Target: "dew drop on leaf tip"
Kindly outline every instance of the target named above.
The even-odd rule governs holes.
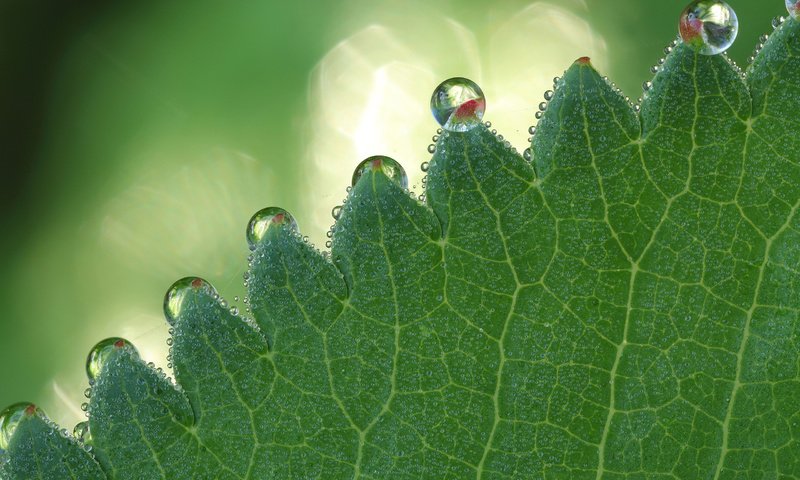
[[[34,415],[40,410],[32,403],[21,402],[9,406],[0,413],[0,452],[7,450],[14,433],[19,425],[20,421],[25,417]]]
[[[466,132],[480,125],[486,106],[485,97],[481,89],[475,82],[463,77],[456,77],[443,81],[434,91],[431,98],[431,110],[435,119],[445,130],[453,132]]]
[[[353,188],[363,176],[370,172],[374,173],[381,172],[387,177],[403,189],[408,189],[408,178],[406,173],[400,163],[389,157],[379,155],[369,157],[358,164],[354,171],[351,183]],[[333,217],[338,218],[338,216]]]
[[[738,33],[738,19],[733,9],[725,1],[701,0],[695,0],[686,7],[681,16],[679,30],[683,42],[698,50],[702,55],[717,55],[727,50],[734,42]]]
[[[167,291],[164,298],[163,308],[166,320],[172,326],[174,326],[183,308],[184,303],[191,292],[203,292],[216,299],[220,298],[215,288],[207,281],[199,277],[184,277],[174,283]]]
[[[274,226],[282,226],[288,228],[292,231],[296,232],[298,228],[295,220],[292,215],[285,210],[279,207],[267,207],[255,213],[247,224],[246,237],[249,245],[252,251],[258,245],[265,236],[267,231]]]
[[[124,349],[134,356],[138,358],[138,351],[129,341],[119,337],[111,337],[98,342],[90,351],[87,357],[86,364],[86,372],[90,381],[95,381],[101,372],[111,355],[114,351]]]

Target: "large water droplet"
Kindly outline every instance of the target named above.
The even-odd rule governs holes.
[[[20,422],[24,417],[34,415],[38,410],[36,406],[30,403],[23,403],[12,404],[0,413],[0,451],[7,450],[12,437]]]
[[[465,132],[479,125],[485,111],[485,97],[479,86],[471,80],[461,77],[455,77],[442,82],[434,91],[431,98],[431,108],[433,115],[439,124],[448,131]]]
[[[715,55],[726,51],[733,43],[738,33],[738,19],[733,9],[725,1],[713,0],[695,0],[683,11],[680,21],[680,35],[685,43],[698,49],[701,54],[708,55]]]
[[[246,234],[248,243],[252,250],[263,239],[267,231],[274,226],[284,226],[296,232],[297,225],[293,217],[284,209],[277,207],[267,207],[254,214],[248,223]]]
[[[128,341],[122,338],[116,337],[110,337],[99,342],[92,348],[87,357],[86,364],[86,372],[90,382],[95,381],[99,375],[113,352],[117,350],[125,349],[138,358],[138,352],[134,346]]]
[[[384,156],[372,156],[362,161],[355,169],[352,179],[352,185],[355,186],[360,178],[369,172],[376,172],[380,171],[403,189],[408,188],[408,178],[402,166],[392,158]]]
[[[792,17],[797,18],[798,16],[798,12],[800,12],[800,1],[796,0],[785,0],[786,5],[787,9],[791,15]]]
[[[89,423],[88,421],[84,421],[75,425],[73,432],[73,436],[77,439],[82,443],[86,444],[91,442],[91,437]]]
[[[205,280],[199,277],[185,277],[173,283],[165,295],[163,305],[164,313],[167,321],[170,325],[174,326],[181,311],[185,300],[188,294],[194,291],[203,291],[212,296],[218,296],[213,286]]]

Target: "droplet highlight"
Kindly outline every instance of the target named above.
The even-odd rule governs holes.
[[[680,36],[685,43],[697,49],[702,55],[715,55],[726,51],[734,42],[738,33],[738,19],[733,9],[725,1],[695,0],[683,11],[680,21]]]
[[[133,355],[138,357],[138,352],[134,346],[128,341],[119,337],[110,337],[99,342],[92,348],[87,357],[86,364],[86,372],[90,382],[94,382],[99,376],[108,360],[115,351],[125,349]]]
[[[375,173],[380,171],[395,183],[403,189],[407,189],[408,185],[408,178],[402,166],[392,158],[384,156],[372,156],[362,161],[356,168],[353,175],[351,184],[354,187],[363,176],[370,172]]]
[[[480,124],[485,112],[486,103],[484,94],[476,83],[466,78],[460,77],[455,77],[444,81],[433,92],[430,103],[433,116],[444,129],[453,132],[463,132],[471,130]]]
[[[797,18],[798,16],[798,11],[800,11],[800,1],[794,0],[785,0],[787,10],[793,18]]]
[[[284,209],[277,207],[267,207],[257,212],[253,215],[248,223],[246,234],[248,243],[252,250],[263,239],[269,229],[273,227],[283,227],[288,228],[293,231],[297,231],[297,224],[293,217]]]
[[[30,403],[23,402],[14,404],[0,412],[0,451],[4,451],[8,449],[9,445],[14,433],[19,425],[20,421],[27,416],[31,416],[36,414],[38,410],[36,406]]]
[[[185,277],[175,282],[170,288],[165,295],[163,306],[165,317],[170,326],[174,326],[184,306],[186,300],[189,295],[194,292],[203,292],[215,298],[220,298],[212,285],[205,280],[199,277]]]

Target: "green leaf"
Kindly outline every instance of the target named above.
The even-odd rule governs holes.
[[[725,56],[704,56],[678,43],[646,92],[640,114],[582,58],[565,72],[533,138],[531,164],[482,126],[465,133],[442,133],[428,171],[425,205],[378,169],[367,170],[351,191],[334,228],[330,258],[308,245],[286,221],[271,225],[253,248],[247,282],[254,323],[229,310],[203,282],[187,283],[172,334],[175,384],[124,348],[113,352],[99,373],[89,404],[92,457],[35,415],[22,421],[5,456],[3,478],[98,478],[123,479],[409,478],[442,479],[679,479],[800,478],[800,141],[794,131],[800,110],[800,23],[790,19],[769,39],[744,78]]]

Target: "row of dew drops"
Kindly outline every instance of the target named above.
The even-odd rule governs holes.
[[[694,0],[681,14],[679,29],[681,41],[705,55],[723,54],[733,43],[738,33],[738,19],[733,9],[723,1]],[[454,77],[443,82],[434,90],[431,100],[431,109],[434,117],[441,126],[432,138],[434,143],[428,146],[428,154],[436,153],[436,144],[444,132],[466,132],[480,125],[486,108],[485,96],[477,83],[462,77]],[[197,277],[187,277],[174,283],[165,295],[164,310],[170,328],[168,368],[172,368],[171,358],[173,327],[189,292],[202,290],[225,308],[229,307],[209,282]],[[277,207],[268,207],[257,212],[248,223],[246,234],[251,251],[255,249],[272,226],[282,226],[297,234],[297,224],[289,212]],[[0,454],[6,451],[18,425],[23,418],[38,415],[63,436],[69,438],[67,430],[59,430],[42,412],[40,408],[31,403],[15,403],[0,412]],[[87,357],[86,371],[90,386],[84,392],[87,398],[91,397],[92,387],[107,361],[115,350],[124,349],[132,356],[138,358],[138,351],[128,340],[116,337],[103,340],[93,347]],[[381,172],[403,189],[408,189],[408,179],[402,165],[387,156],[372,156],[361,162],[355,170],[348,192],[368,172]],[[77,423],[73,431],[73,437],[79,440],[87,451],[91,451],[91,435],[88,421]],[[536,120],[541,119],[555,93],[547,89],[535,115]],[[800,7],[800,0],[784,0],[791,17],[797,18]],[[749,61],[751,64],[769,37],[763,34]],[[774,19],[771,25],[777,30],[787,19],[781,16]],[[657,74],[666,60],[662,57],[650,71]],[[336,206],[331,215],[338,220],[344,207]],[[664,49],[668,55],[677,44],[677,39]],[[645,95],[653,86],[649,81],[642,84]],[[531,160],[531,149],[527,148],[522,155],[527,160]],[[161,378],[171,382],[160,367],[157,372]],[[89,404],[84,402],[80,408],[89,415]],[[531,143],[537,126],[531,126],[529,130]],[[239,315],[238,307],[232,306],[229,311],[234,315]],[[635,104],[626,99],[637,112],[642,99]],[[423,172],[427,172],[430,163],[424,162],[421,167]],[[244,277],[246,287],[251,275],[245,272]],[[557,76],[554,80],[554,89],[561,82]],[[253,255],[248,256],[248,265],[252,267]],[[608,82],[617,93],[621,92],[614,84]],[[492,126],[490,122],[483,122],[487,130]],[[498,136],[511,149],[510,142]],[[330,239],[333,235],[332,228],[327,234]],[[151,361],[147,366],[156,369]],[[745,74],[734,64],[740,74]],[[253,326],[251,319],[244,319]],[[246,296],[243,303],[249,304]],[[325,246],[332,246],[329,240]],[[424,194],[419,200],[424,202]],[[4,456],[3,461],[10,460]]]

